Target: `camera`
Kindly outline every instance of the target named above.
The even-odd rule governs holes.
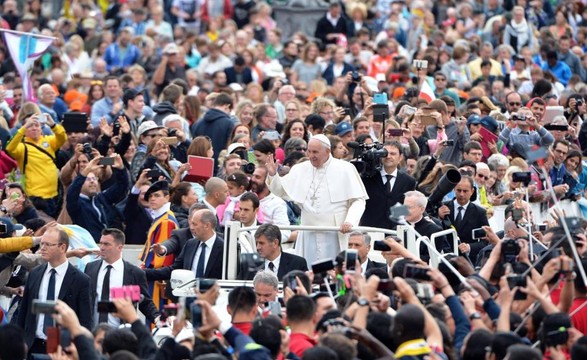
[[[378,251],[391,251],[391,247],[387,245],[384,241],[380,240],[376,241],[374,241],[373,246],[373,250]]]
[[[453,147],[454,145],[454,140],[450,139],[452,140],[446,140],[444,143],[445,146],[449,147]]]
[[[516,261],[516,257],[519,255],[520,249],[519,245],[516,240],[510,239],[508,240],[504,240],[502,243],[501,256],[503,264],[504,263],[513,263]]]
[[[86,155],[90,161],[93,159],[92,152],[92,148],[91,144],[87,143],[84,143],[83,146],[83,153],[86,154]]]
[[[333,259],[327,259],[325,260],[320,260],[313,263],[312,263],[311,267],[314,274],[317,274],[324,273],[335,268],[335,263]]]
[[[254,274],[258,271],[262,269],[264,265],[265,259],[256,253],[242,253],[240,256],[240,272],[246,276],[251,273]]]
[[[486,231],[482,228],[472,229],[472,239],[481,239],[486,237]]]
[[[352,81],[357,83],[360,82],[361,78],[361,76],[359,72],[357,71],[353,71],[351,74]]]
[[[413,62],[412,64],[415,68],[420,69],[427,69],[428,67],[428,61],[426,60],[413,60]]]
[[[255,169],[256,168],[254,163],[249,162],[245,164],[242,164],[240,170],[246,174],[252,175],[254,173]],[[240,154],[239,155],[240,157]]]
[[[405,278],[424,281],[431,281],[431,279],[429,275],[428,274],[429,268],[426,268],[413,265],[405,265],[404,270],[403,277]]]
[[[521,182],[525,184],[527,186],[531,181],[531,174],[528,170],[528,172],[513,172],[512,175],[512,182]]]
[[[526,121],[527,119],[528,118],[524,115],[520,114],[513,114],[512,116],[512,120],[515,121]]]
[[[32,313],[37,314],[51,314],[56,313],[55,309],[56,303],[55,301],[43,301],[36,299],[34,299],[32,303]]]
[[[372,177],[379,173],[382,165],[380,160],[388,155],[388,153],[381,143],[369,144],[359,143],[352,141],[346,145],[350,148],[355,149],[354,156],[357,160],[351,161],[361,176]]]
[[[177,136],[177,129],[173,128],[169,128],[168,131],[168,137],[173,137]]]
[[[582,99],[577,99],[576,102],[576,106],[577,108],[583,105],[584,104],[584,100]]]

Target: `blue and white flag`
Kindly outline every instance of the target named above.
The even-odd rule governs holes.
[[[2,29],[7,47],[16,68],[22,80],[23,88],[23,101],[35,101],[36,97],[34,93],[28,71],[32,68],[33,64],[49,47],[55,38],[31,33],[25,33],[7,30]]]

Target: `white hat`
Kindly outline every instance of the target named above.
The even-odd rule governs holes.
[[[236,92],[240,92],[244,91],[244,88],[238,83],[233,83],[229,84],[229,86],[230,89]]]
[[[170,43],[166,45],[163,51],[164,54],[178,54],[179,52],[179,47],[174,43]]]
[[[231,154],[236,150],[240,148],[246,149],[246,147],[244,144],[240,143],[233,143],[229,145],[227,150],[228,154]]]
[[[162,126],[157,125],[154,121],[150,120],[146,121],[145,121],[142,123],[140,125],[137,132],[139,136],[143,135],[144,133],[154,129],[160,129],[164,127]]]
[[[330,141],[327,136],[322,134],[317,134],[319,135],[313,135],[310,140],[317,140],[329,148],[331,147],[331,145]]]

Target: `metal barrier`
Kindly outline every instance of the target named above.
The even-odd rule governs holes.
[[[229,221],[225,228],[225,235],[223,259],[223,268],[222,279],[231,280],[235,280],[238,273],[238,263],[236,260],[238,257],[238,243],[241,242],[240,235],[243,233],[248,233],[249,237],[251,231],[255,231],[259,226],[247,227],[242,227],[240,222]],[[321,231],[339,232],[340,228],[336,226],[313,226],[292,225],[288,226],[278,226],[282,230]],[[373,232],[393,235],[397,236],[397,231],[388,229],[369,227],[353,227],[353,230],[364,232]]]

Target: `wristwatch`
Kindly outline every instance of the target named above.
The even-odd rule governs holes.
[[[369,306],[369,301],[367,299],[363,298],[359,298],[357,302],[358,305],[362,307],[367,306]]]
[[[2,205],[0,205],[0,211],[5,214],[8,214],[8,211],[6,207]]]
[[[471,321],[476,320],[478,320],[482,318],[480,313],[479,312],[476,312],[472,313],[469,317],[469,318]]]

